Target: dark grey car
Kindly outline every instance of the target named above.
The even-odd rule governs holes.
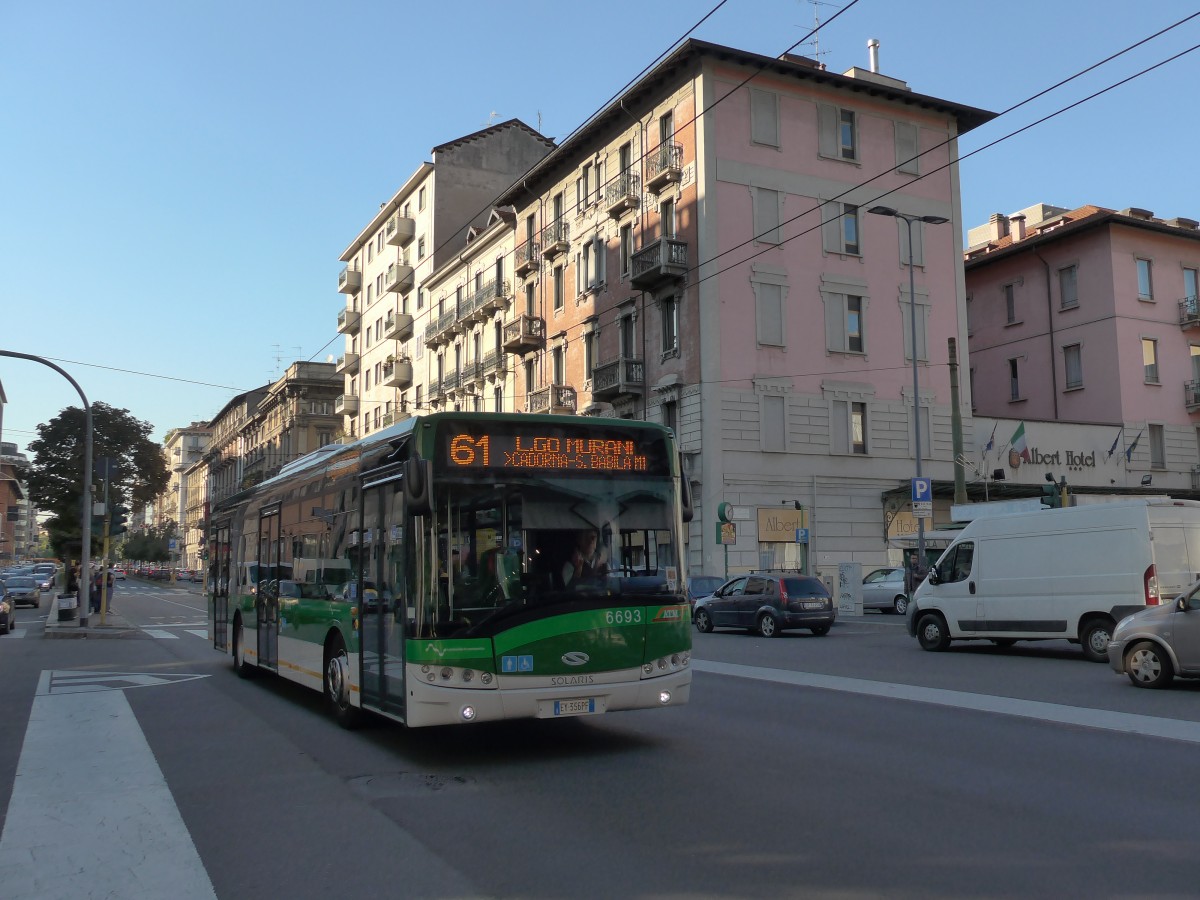
[[[41,590],[36,580],[31,576],[18,576],[6,578],[7,599],[15,610],[16,606],[25,605],[39,607],[41,602]]]
[[[711,596],[698,601],[693,616],[693,621],[699,631],[706,633],[721,627],[743,628],[764,637],[775,637],[781,630],[805,628],[818,636],[826,635],[836,619],[837,610],[832,597],[822,582],[814,577],[798,575],[782,575],[766,573],[738,576],[727,582]]]

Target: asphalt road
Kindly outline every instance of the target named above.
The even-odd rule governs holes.
[[[101,896],[116,883],[121,896],[458,897],[930,897],[1195,896],[1200,839],[1188,832],[1200,792],[1190,773],[1200,741],[1200,684],[1182,682],[1168,692],[1141,691],[1063,642],[1002,650],[980,644],[931,655],[918,649],[898,618],[875,615],[840,622],[826,638],[789,634],[769,640],[732,632],[695,635],[695,683],[688,707],[555,722],[519,722],[411,732],[386,722],[346,733],[325,716],[320,697],[271,677],[243,682],[201,636],[204,601],[184,588],[130,585],[115,598],[122,615],[145,628],[136,640],[41,640],[36,625],[0,640],[0,810],[7,810],[0,846],[0,898]],[[176,867],[175,884],[154,881],[151,864],[119,866],[139,849],[115,805],[96,835],[95,883],[61,872],[78,854],[49,837],[25,848],[11,829],[49,829],[79,816],[80,797],[118,783],[113,801],[155,787],[154,768],[181,824],[169,853],[200,862]],[[153,754],[101,761],[77,740],[103,700],[102,726],[112,718],[142,736]],[[56,741],[47,738],[57,704],[70,702],[79,720]],[[72,790],[54,791],[30,806],[28,785],[47,774]],[[45,763],[35,772],[22,747],[35,748]]]

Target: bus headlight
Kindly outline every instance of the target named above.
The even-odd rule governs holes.
[[[460,716],[464,722],[468,722],[473,721],[476,717],[476,709],[469,705],[463,707],[460,712]]]
[[[664,690],[659,692],[659,700],[660,704],[665,705],[669,704],[671,700],[671,695],[670,691]]]
[[[690,664],[690,652],[682,651],[647,662],[642,665],[641,670],[643,679],[674,673],[687,668]]]

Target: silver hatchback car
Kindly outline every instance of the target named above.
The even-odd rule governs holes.
[[[1149,606],[1121,620],[1116,627],[1108,646],[1109,664],[1116,672],[1126,674],[1135,686],[1148,688],[1162,688],[1167,686],[1174,676],[1200,678],[1200,583],[1196,583],[1176,599],[1161,605]]]

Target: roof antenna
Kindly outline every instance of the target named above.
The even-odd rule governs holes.
[[[809,55],[815,60],[819,61],[821,56],[828,55],[829,51],[821,51],[819,48],[819,30],[820,26],[819,9],[820,6],[827,6],[836,9],[842,9],[837,4],[826,2],[823,0],[807,0],[813,9],[813,17],[812,40],[805,42],[803,46],[811,46],[812,50]],[[822,63],[821,68],[825,68]]]

